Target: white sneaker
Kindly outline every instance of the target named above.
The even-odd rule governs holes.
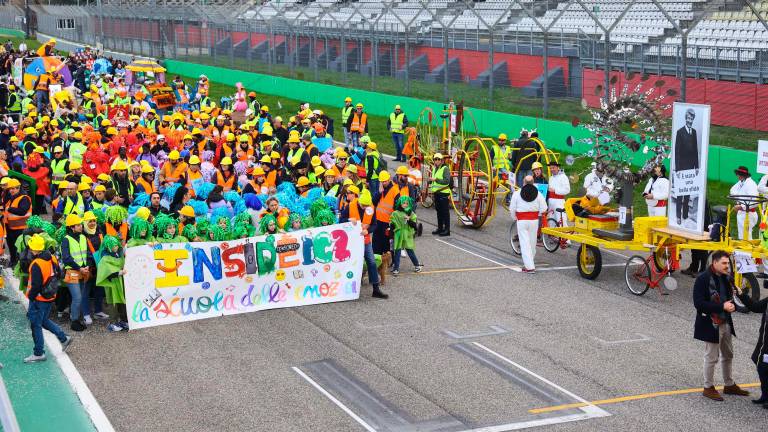
[[[86,325],[92,325],[93,323],[93,321],[90,315],[85,315],[84,317],[84,321]]]
[[[406,258],[408,256],[406,250],[404,249],[400,251],[402,252],[400,253],[401,257]]]
[[[109,317],[109,315],[103,312],[99,312],[94,314],[94,317],[98,319],[108,319]]]
[[[45,354],[38,356],[33,354],[33,355],[26,357],[23,361],[28,364],[31,363],[46,361],[47,358]]]

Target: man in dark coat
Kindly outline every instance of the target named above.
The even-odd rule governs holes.
[[[674,144],[675,149],[674,162],[675,177],[672,182],[681,181],[679,175],[680,171],[695,169],[698,176],[699,163],[698,142],[697,131],[692,127],[695,116],[694,110],[689,108],[686,112],[685,117],[685,126],[681,128],[676,132],[676,136]],[[683,220],[688,219],[689,211],[690,195],[675,195],[677,225],[681,225]]]
[[[722,366],[725,394],[744,396],[750,394],[738,386],[732,378],[732,369],[733,349],[732,338],[735,334],[731,313],[737,309],[733,301],[733,293],[732,284],[729,278],[729,271],[730,261],[728,252],[720,250],[713,253],[710,268],[697,277],[693,289],[693,301],[697,312],[695,323],[694,338],[706,343],[704,366],[704,385],[703,396],[721,402],[723,398],[714,386],[714,370],[719,358]]]

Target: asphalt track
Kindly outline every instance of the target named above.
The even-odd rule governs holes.
[[[259,312],[112,334],[101,323],[80,335],[69,355],[117,431],[245,431],[505,431],[528,427],[545,430],[709,430],[720,424],[739,431],[765,431],[768,411],[755,408],[746,397],[727,397],[724,403],[711,402],[692,389],[702,385],[703,345],[692,338],[694,312],[691,297],[692,278],[678,274],[681,288],[663,297],[652,291],[640,298],[630,294],[623,283],[623,257],[605,254],[606,267],[596,282],[582,279],[575,268],[575,248],[551,254],[538,248],[538,273],[531,275],[518,272],[520,261],[507,248],[508,215],[501,214],[482,230],[463,229],[454,224],[451,238],[431,237],[435,219],[434,210],[420,209],[419,214],[425,225],[425,235],[417,241],[417,254],[425,265],[424,274],[414,274],[408,258],[403,258],[400,277],[390,277],[383,289],[391,296],[387,301],[372,299],[367,285],[358,301]],[[734,375],[738,383],[756,383],[757,375],[749,358],[757,336],[759,316],[736,314]],[[641,398],[622,402],[613,399],[636,395]]]

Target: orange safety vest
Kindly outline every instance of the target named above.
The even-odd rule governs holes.
[[[6,226],[8,230],[22,230],[27,228],[27,221],[32,214],[32,210],[31,199],[26,195],[19,195],[9,204],[11,205],[6,204],[5,207],[6,208],[4,216]],[[30,200],[30,208],[25,215],[20,216],[10,213],[8,209],[18,207],[22,199],[26,198]]]
[[[358,113],[354,113],[352,122],[350,126],[350,132],[354,132],[365,133],[365,131],[367,120],[367,114],[363,113],[358,117]]]
[[[395,201],[399,194],[399,187],[395,184],[393,184],[388,191],[379,201],[375,212],[377,220],[381,222],[389,223],[391,219],[391,215],[394,210]]]
[[[217,184],[222,187],[224,192],[231,191],[235,185],[236,176],[233,172],[228,179],[224,179],[224,177],[221,171],[217,171]]]
[[[33,259],[29,267],[28,274],[31,275],[32,266],[36,265],[40,268],[43,280],[43,286],[49,281],[53,273],[53,266],[56,265],[58,266],[58,262],[55,256],[52,256],[50,261],[48,261],[38,258]],[[56,295],[49,299],[44,298],[40,294],[33,300],[44,302],[51,302],[56,299]],[[32,278],[29,276],[26,295],[29,296],[31,289]]]
[[[153,183],[150,183],[143,179],[143,177],[139,177],[136,181],[136,185],[140,185],[143,187],[146,194],[150,194],[156,191],[156,189]]]
[[[373,222],[374,215],[375,213],[373,207],[368,207],[363,209],[358,203],[358,199],[356,199],[349,203],[350,208],[349,213],[349,219],[360,221],[364,225],[363,228],[367,230]],[[365,235],[364,242],[366,244],[372,244],[372,236],[370,232]],[[363,210],[363,216],[360,215],[360,210]]]
[[[122,223],[119,228],[119,233],[114,227],[112,223],[108,222],[104,225],[106,226],[106,231],[107,235],[111,236],[115,236],[121,239],[123,246],[127,242],[128,232],[128,223]]]
[[[409,185],[408,187],[407,183],[405,186],[401,187],[400,186],[399,196],[401,197],[405,196],[410,197]]]
[[[93,255],[96,251],[96,250],[91,241],[91,240],[86,237],[87,245],[89,250]],[[103,240],[103,235],[99,233],[99,237],[102,242]]]
[[[190,170],[188,171],[187,172],[187,180],[186,187],[191,190],[192,190],[192,182],[203,177],[202,173],[199,171],[195,172]]]
[[[187,169],[187,164],[183,162],[178,163],[175,169],[173,169],[169,161],[163,164],[162,172],[164,176],[164,182],[177,182],[181,177]]]
[[[49,83],[51,79],[51,76],[47,73],[45,73],[41,75],[40,74],[37,84],[35,88],[36,91],[43,91],[47,92],[49,89]]]
[[[276,187],[277,173],[277,171],[273,170],[269,172],[268,172],[266,176],[266,179],[264,185],[268,187],[269,188]]]
[[[250,157],[254,155],[254,150],[251,148],[249,148],[245,151],[244,151],[238,147],[237,156],[238,161],[244,161],[244,162],[248,161]]]

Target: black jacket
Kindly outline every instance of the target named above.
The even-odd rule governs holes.
[[[674,157],[675,163],[674,167],[675,171],[689,170],[699,168],[699,161],[697,131],[691,127],[691,132],[690,134],[684,126],[677,131],[674,145],[675,149],[675,153]]]
[[[751,358],[755,364],[759,364],[764,355],[768,354],[768,298],[765,298],[758,302],[752,301],[749,295],[740,295],[739,297],[747,308],[748,309],[753,312],[763,314],[760,325],[759,334],[755,349],[751,357]]]
[[[719,343],[719,331],[713,324],[711,314],[716,313],[725,313],[725,318],[731,329],[731,333],[735,336],[735,332],[731,315],[730,313],[726,313],[723,306],[725,302],[733,300],[733,290],[727,276],[719,276],[719,283],[722,284],[727,284],[727,298],[721,298],[719,303],[712,301],[711,291],[719,288],[718,283],[715,282],[713,273],[708,269],[696,278],[693,289],[693,301],[697,312],[696,316],[694,334],[694,339],[712,343]]]
[[[30,268],[29,281],[30,279],[29,286],[28,298],[32,300],[36,299],[41,292],[44,284],[43,276],[40,267],[37,265],[31,265]],[[51,253],[47,251],[43,251],[33,259],[41,259],[47,261],[53,260]],[[53,265],[57,265],[55,261]]]

